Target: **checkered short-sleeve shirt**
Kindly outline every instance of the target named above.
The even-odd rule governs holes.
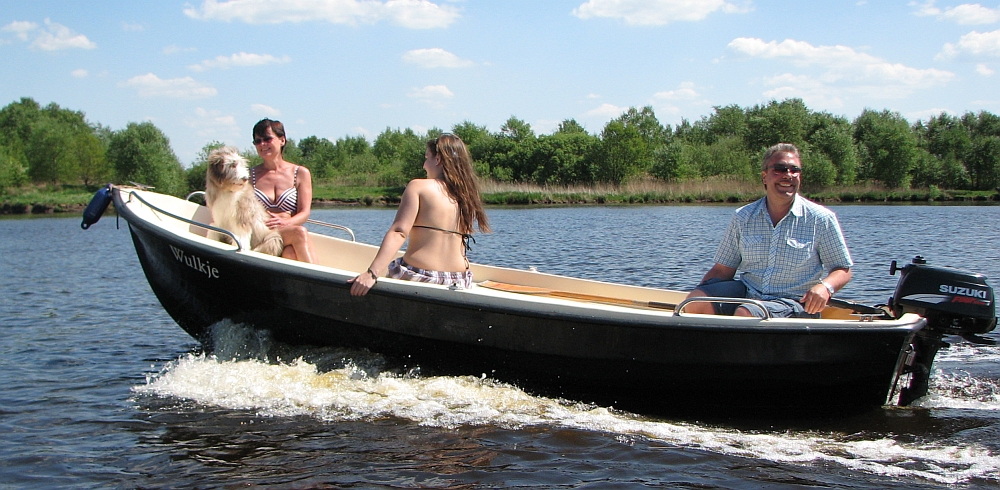
[[[772,226],[764,198],[738,209],[732,218],[715,256],[715,262],[738,270],[751,298],[766,300],[780,298],[799,299],[829,271],[838,268],[850,268],[853,264],[836,215],[829,209],[796,195],[790,211],[776,226]]]

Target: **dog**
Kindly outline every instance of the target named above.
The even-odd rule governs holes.
[[[226,146],[211,151],[208,158],[205,199],[215,226],[228,230],[234,234],[242,247],[255,251],[280,257],[284,246],[280,233],[267,227],[265,223],[268,215],[264,206],[255,195],[252,185],[249,181],[250,175],[246,159],[233,147]],[[214,232],[216,239],[231,244],[233,239],[227,235]]]

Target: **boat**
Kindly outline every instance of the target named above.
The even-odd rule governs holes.
[[[472,375],[511,384],[534,394],[609,407],[641,414],[691,416],[745,416],[848,415],[894,405],[908,405],[926,393],[933,358],[947,336],[962,335],[971,340],[995,327],[994,296],[983,275],[927,265],[920,257],[890,272],[902,272],[892,304],[872,306],[836,300],[823,311],[821,319],[747,318],[686,313],[686,292],[618,284],[472,263],[475,285],[466,289],[384,278],[364,297],[350,296],[348,280],[367,269],[378,247],[357,242],[347,226],[332,225],[348,232],[344,237],[311,233],[318,262],[309,264],[262,254],[209,238],[209,232],[230,233],[212,226],[208,208],[193,201],[157,193],[142,187],[109,185],[97,193],[84,214],[84,229],[97,220],[109,202],[127,223],[142,270],[161,305],[182,329],[211,350],[210,327],[223,319],[270,332],[273,339],[290,344],[363,348],[383,355],[399,369],[419,368],[421,375]]]

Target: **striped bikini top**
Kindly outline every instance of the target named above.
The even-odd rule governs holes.
[[[300,166],[296,166],[293,175],[293,186],[286,190],[278,196],[276,200],[272,202],[268,196],[260,190],[256,188],[255,168],[251,169],[251,178],[256,197],[269,209],[274,209],[295,214],[297,207],[297,174]]]

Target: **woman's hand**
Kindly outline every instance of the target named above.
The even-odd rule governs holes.
[[[347,281],[351,285],[350,294],[353,296],[364,296],[377,282],[376,277],[371,273],[369,268],[369,271],[364,272],[355,277],[356,278]]]
[[[288,226],[288,221],[291,217],[291,213],[287,212],[274,212],[268,211],[269,217],[265,222],[266,226],[270,229],[279,229]]]

